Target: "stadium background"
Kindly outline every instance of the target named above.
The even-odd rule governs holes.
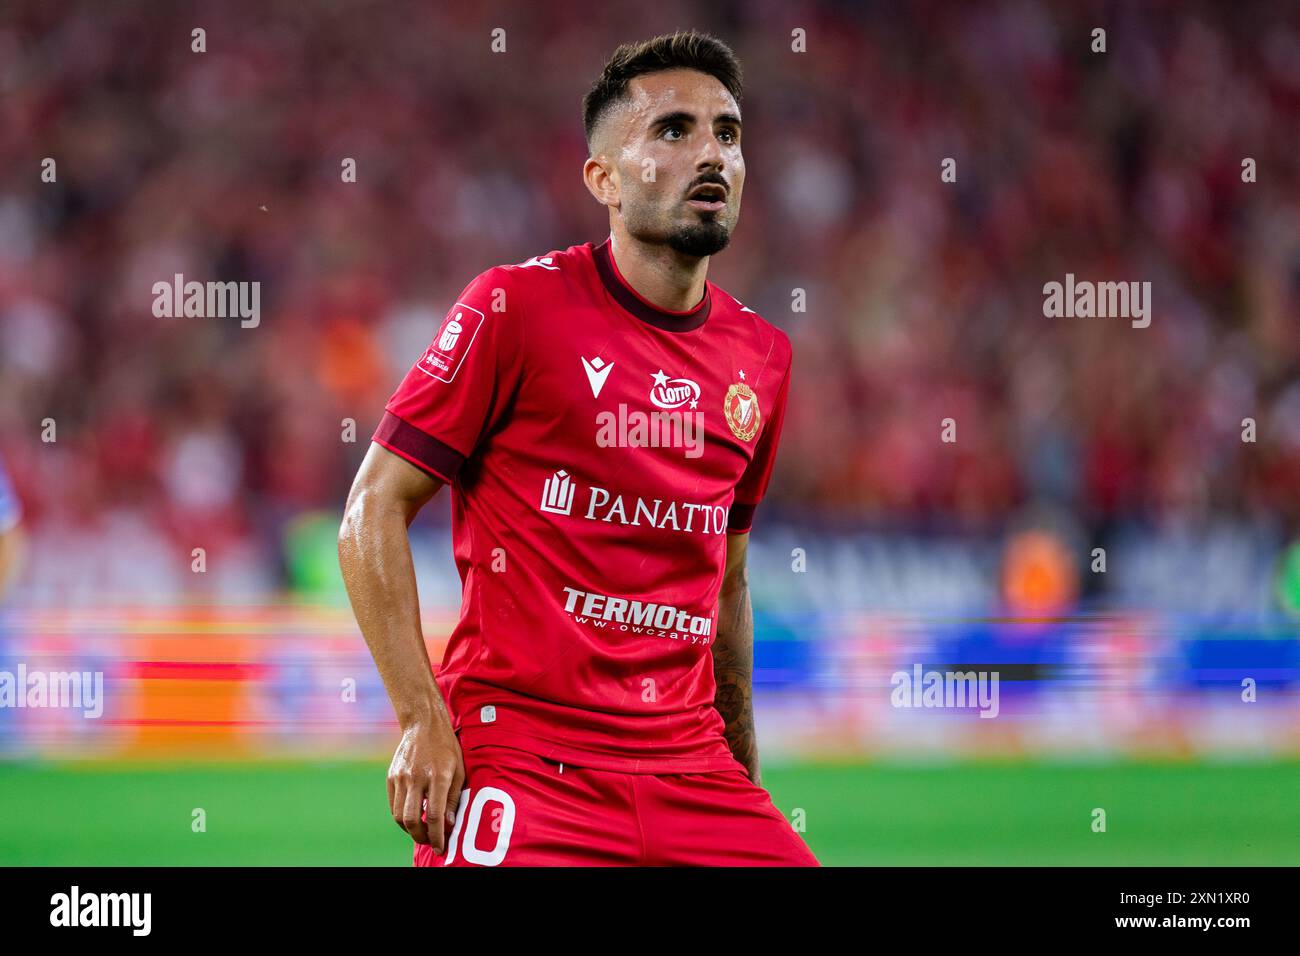
[[[1300,860],[1300,548],[1300,152],[1300,17],[1295,6],[1254,3],[686,3],[608,5],[463,3],[6,4],[0,22],[0,444],[24,511],[28,559],[0,611],[0,669],[103,670],[108,703],[100,720],[61,710],[0,710],[0,863],[409,863],[409,843],[387,817],[383,776],[396,736],[390,708],[342,594],[333,548],[342,501],[383,403],[460,288],[482,268],[605,236],[604,214],[581,189],[580,96],[616,43],[692,26],[731,42],[746,67],[747,188],[740,228],[709,276],[792,336],[796,374],[777,472],[751,538],[760,742],[773,798],[826,863],[1294,863]],[[890,706],[891,673],[979,664],[1003,673],[1000,717]],[[427,637],[435,660],[459,607],[444,491],[412,527]],[[1043,318],[1041,286],[1065,276],[1153,282],[1154,321]],[[152,316],[153,282],[185,278],[261,282],[261,322]],[[942,158],[956,158],[957,182],[940,182]],[[945,417],[957,421],[957,443],[938,441]],[[343,158],[356,159],[357,183],[339,181]],[[205,28],[207,53],[191,52],[192,28]],[[1093,28],[1107,29],[1107,52],[1091,52]],[[57,160],[57,182],[40,181],[43,158]],[[207,832],[191,832],[192,809],[206,810]],[[505,28],[506,52],[490,51],[493,28]],[[806,30],[807,53],[791,52],[794,29]],[[192,572],[193,548],[206,549],[206,572]]]

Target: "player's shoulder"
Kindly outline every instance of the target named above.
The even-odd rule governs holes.
[[[575,282],[585,264],[590,267],[591,251],[589,243],[585,246],[576,246],[537,254],[518,262],[497,264],[486,268],[471,280],[462,298],[463,302],[482,311],[486,302],[490,302],[492,311],[506,316],[508,324],[522,322],[536,313],[543,313],[557,302],[568,300],[574,294]]]
[[[788,367],[792,361],[793,351],[791,340],[786,332],[719,286],[710,282],[713,293],[711,307],[714,312],[712,318],[720,318],[736,329],[729,334],[749,340],[755,349],[765,355],[770,354],[774,365],[778,367]]]
[[[593,244],[589,242],[581,245],[574,245],[562,250],[554,250],[534,255],[520,262],[499,264],[484,272],[505,277],[516,286],[527,288],[531,286],[550,286],[592,265]]]

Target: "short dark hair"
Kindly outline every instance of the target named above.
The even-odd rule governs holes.
[[[731,48],[715,37],[694,30],[659,36],[640,42],[622,44],[616,49],[583,99],[583,120],[587,143],[590,148],[593,132],[605,111],[614,103],[626,96],[630,80],[638,76],[674,69],[691,69],[711,75],[720,81],[739,104],[743,90],[741,65]]]

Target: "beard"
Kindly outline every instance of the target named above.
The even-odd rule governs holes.
[[[672,231],[667,238],[667,245],[677,253],[701,258],[711,256],[723,250],[729,242],[730,231],[727,225],[719,219],[686,225]]]
[[[730,207],[705,219],[691,210],[686,222],[674,222],[672,210],[660,210],[650,203],[630,202],[623,209],[624,222],[628,232],[633,238],[651,245],[665,245],[679,254],[700,258],[708,257],[723,250],[729,244],[730,234],[736,223],[737,210],[733,212]]]

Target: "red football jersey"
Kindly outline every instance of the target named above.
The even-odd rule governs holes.
[[[463,747],[501,743],[575,765],[629,772],[699,772],[734,768],[714,699],[712,656],[728,533],[746,532],[770,479],[789,387],[792,352],[789,337],[710,282],[699,306],[686,312],[665,312],[642,298],[620,276],[607,239],[486,271],[470,282],[388,404],[373,440],[451,486],[454,555],[463,586],[461,613],[437,676]]]

